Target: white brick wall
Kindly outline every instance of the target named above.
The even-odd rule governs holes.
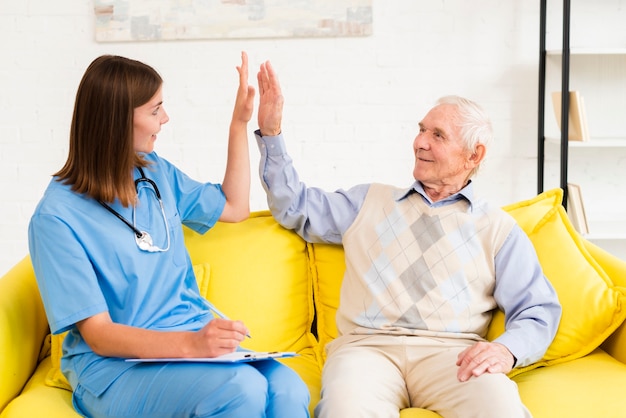
[[[249,53],[252,68],[250,82],[256,84],[256,71],[263,60],[270,59],[280,74],[286,100],[283,129],[303,181],[330,189],[376,180],[407,186],[412,180],[411,145],[420,119],[438,96],[452,93],[468,96],[483,104],[492,116],[497,137],[478,183],[481,191],[500,205],[534,196],[536,189],[536,114],[539,2],[500,0],[374,0],[374,34],[363,38],[196,41],[103,44],[94,42],[92,2],[81,0],[0,1],[0,275],[27,254],[27,225],[33,210],[47,184],[50,174],[61,167],[66,157],[68,132],[76,87],[88,63],[103,53],[119,54],[144,61],[158,69],[165,79],[165,105],[171,119],[158,138],[156,150],[199,180],[221,181],[224,167],[228,126],[237,82],[236,70],[241,49]],[[265,199],[257,177],[258,152],[250,134],[253,182],[251,199],[253,210],[265,209]]]

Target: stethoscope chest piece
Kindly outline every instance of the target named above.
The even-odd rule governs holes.
[[[139,236],[135,235],[135,240],[138,246],[141,250],[148,251],[153,247],[153,241],[151,235],[147,232],[145,231],[141,231],[141,236]]]

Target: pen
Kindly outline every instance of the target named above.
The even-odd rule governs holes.
[[[210,306],[210,310],[212,311],[218,316],[223,319],[231,320],[226,316],[226,315],[216,308],[213,304],[209,304]],[[250,334],[248,333],[246,333],[246,337],[251,338]]]

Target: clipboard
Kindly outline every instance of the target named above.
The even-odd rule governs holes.
[[[294,357],[298,354],[294,352],[269,352],[247,351],[237,351],[235,352],[215,357],[191,358],[129,358],[124,360],[127,362],[162,362],[213,363],[234,363],[251,362],[272,359]]]

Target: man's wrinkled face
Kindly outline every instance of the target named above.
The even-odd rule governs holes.
[[[464,183],[472,170],[473,165],[470,159],[471,152],[466,149],[461,137],[460,127],[456,124],[457,110],[456,105],[442,104],[431,109],[419,124],[419,132],[414,141],[413,148],[415,157],[414,178],[426,186],[433,187]]]

